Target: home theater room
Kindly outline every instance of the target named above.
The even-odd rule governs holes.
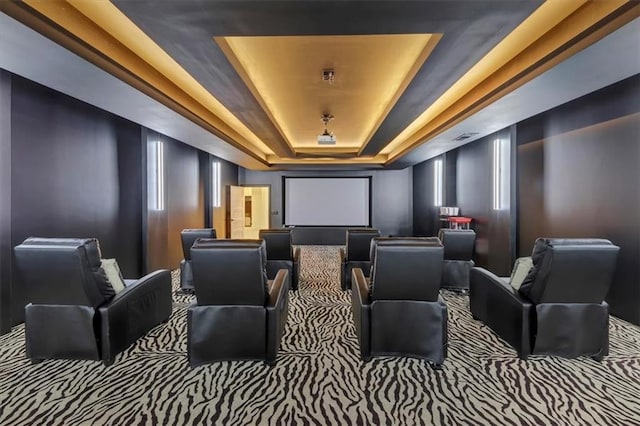
[[[640,424],[640,1],[627,0],[0,0],[0,425],[621,425]]]

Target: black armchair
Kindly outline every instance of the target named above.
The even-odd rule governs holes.
[[[97,239],[75,239],[29,238],[14,249],[17,269],[21,282],[25,284],[30,302],[25,308],[26,356],[36,363],[45,359],[77,359],[102,360],[106,366],[113,363],[115,356],[157,325],[167,321],[172,311],[171,279],[169,270],[158,270],[138,280],[125,280],[125,289],[115,296],[101,268],[101,255]]]
[[[465,292],[469,289],[469,278],[471,269],[474,267],[473,257],[476,235],[473,230],[440,229],[438,236],[444,247],[444,261],[441,287],[447,289]]]
[[[447,308],[439,293],[443,260],[443,248],[437,238],[375,238],[372,243],[372,269],[370,283],[365,276],[361,268],[354,268],[352,272],[352,311],[358,337],[362,359],[367,362],[373,355],[401,355],[426,359],[438,366],[442,364],[447,352]]]
[[[608,305],[604,300],[613,279],[619,248],[607,240],[591,239],[540,239],[536,241],[532,254],[533,266],[519,289],[512,288],[507,278],[500,278],[481,268],[472,268],[470,285],[470,306],[473,317],[482,321],[516,350],[520,358],[525,359],[532,354],[550,354],[570,358],[588,355],[599,361],[608,354]]]
[[[291,282],[291,289],[298,290],[299,272],[299,256],[300,248],[293,249],[290,229],[282,229],[270,229],[260,230],[259,234],[259,238],[264,240],[266,244],[267,259],[266,270],[269,279],[274,279],[280,269],[288,269]]]
[[[275,363],[288,312],[288,292],[290,284],[287,269],[280,269],[272,282],[268,281],[266,275],[266,252],[264,240],[227,240],[201,239],[196,241],[191,250],[194,284],[197,302],[187,310],[187,346],[190,365],[194,366],[215,361],[260,359],[271,365]]]
[[[340,249],[341,265],[341,286],[342,290],[347,290],[351,288],[351,272],[353,268],[361,268],[366,278],[369,276],[370,264],[370,254],[371,240],[376,237],[380,237],[380,233],[378,229],[364,228],[355,228],[346,230],[346,249]]]
[[[180,264],[180,286],[182,291],[186,293],[193,293],[194,289],[193,284],[193,280],[190,249],[195,241],[199,238],[217,239],[216,230],[211,228],[204,228],[202,229],[185,229],[181,231],[181,235],[183,254],[184,257]]]

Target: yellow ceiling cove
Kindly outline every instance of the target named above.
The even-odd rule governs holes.
[[[395,35],[239,37],[224,37],[215,39],[289,144],[295,150],[312,147],[328,151],[349,148],[358,150],[370,139],[436,45],[441,36],[426,34],[401,34]],[[323,131],[322,114],[330,114],[334,116],[328,127],[337,139],[336,145],[318,146],[317,137]],[[323,81],[322,70],[332,70],[335,76],[333,81]]]
[[[424,66],[439,66],[443,58],[431,54],[437,48],[446,49],[441,41],[447,34],[413,34],[299,35],[291,32],[276,36],[230,36],[222,32],[196,33],[219,55],[215,42],[233,67],[234,84],[245,85],[273,124],[266,133],[259,128],[267,121],[261,111],[257,123],[240,121],[246,104],[225,105],[207,88],[211,82],[199,81],[118,8],[109,0],[34,0],[14,1],[0,0],[0,10],[20,20],[169,107],[241,151],[241,158],[249,157],[249,167],[265,168],[304,165],[348,165],[377,168],[389,165],[421,145],[640,15],[640,2],[625,0],[547,0],[473,66],[459,71],[461,76],[451,86],[437,86],[436,100],[427,105],[428,94],[419,102],[424,90],[414,79],[419,72],[422,83],[433,77]],[[406,111],[403,95],[408,88],[412,91],[408,99],[416,104],[409,117],[389,114],[399,100]],[[336,138],[320,145],[317,137],[325,130],[321,116],[333,115],[327,128]],[[332,78],[322,78],[325,71],[331,73]]]

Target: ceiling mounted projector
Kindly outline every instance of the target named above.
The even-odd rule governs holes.
[[[319,135],[317,140],[318,144],[323,145],[335,145],[336,143],[336,139],[333,135],[329,134],[321,134],[323,135]]]
[[[334,135],[328,131],[327,127],[330,120],[334,119],[333,115],[327,113],[322,115],[321,119],[324,125],[324,132],[318,136],[317,141],[319,145],[335,145],[337,141]]]

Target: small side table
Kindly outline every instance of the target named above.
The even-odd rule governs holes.
[[[470,229],[470,224],[473,218],[465,217],[458,216],[454,217],[453,216],[448,218],[449,224],[449,228],[454,229]]]

